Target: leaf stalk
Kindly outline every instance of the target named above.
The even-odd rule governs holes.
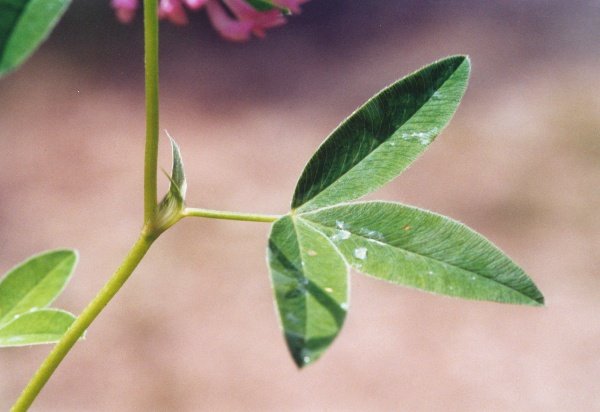
[[[276,215],[269,215],[245,213],[230,212],[196,208],[186,208],[183,212],[183,217],[200,217],[218,219],[243,221],[260,222],[265,222],[269,223],[277,220],[282,216]]]

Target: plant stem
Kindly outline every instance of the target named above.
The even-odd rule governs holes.
[[[125,283],[151,246],[155,238],[143,233],[133,246],[121,265],[105,285],[77,318],[53,349],[44,361],[23,391],[10,412],[18,412],[27,411],[42,389],[58,366],[85,331]]]
[[[153,225],[157,212],[157,170],[158,148],[158,35],[158,9],[157,0],[144,0],[145,79],[146,109],[146,138],[144,164],[144,230],[139,238],[133,246],[121,265],[105,285],[77,318],[53,349],[41,365],[11,409],[12,412],[26,411],[34,401],[61,362],[90,325],[121,288],[136,268],[159,234]]]
[[[140,237],[133,246],[121,265],[109,280],[77,318],[53,349],[31,379],[13,406],[10,412],[20,412],[27,411],[59,365],[86,330],[126,282],[147,252],[158,235],[155,228],[143,231]],[[196,208],[186,208],[180,213],[180,218],[187,217],[201,217],[218,219],[259,222],[273,222],[281,217],[277,215],[270,215],[230,212]]]
[[[245,221],[260,222],[273,222],[280,218],[280,216],[274,215],[267,215],[243,213],[229,212],[195,208],[186,208],[183,212],[183,217],[203,217],[217,219]]]
[[[144,33],[145,55],[145,82],[146,104],[146,138],[144,172],[144,224],[151,222],[155,217],[157,209],[157,172],[158,150],[159,120],[159,103],[158,56],[159,42],[158,31],[157,0],[144,0]]]
[[[155,227],[157,214],[157,174],[158,140],[158,31],[157,0],[144,0],[145,79],[146,90],[146,139],[144,163],[144,230],[125,258],[121,265],[94,298],[81,313],[55,346],[31,379],[11,409],[12,412],[20,412],[27,411],[57,368],[78,340],[82,337],[86,330],[126,282],[146,254],[154,241],[165,228]],[[202,217],[245,221],[270,222],[277,220],[279,216],[226,212],[194,208],[185,208],[175,222],[184,217]]]

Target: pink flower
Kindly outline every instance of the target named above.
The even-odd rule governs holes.
[[[135,15],[136,11],[138,7],[138,0],[112,0],[112,6],[116,12],[117,19],[123,23],[128,23],[132,21]]]
[[[246,0],[159,0],[159,17],[178,25],[184,25],[188,23],[186,8],[193,10],[198,10],[205,6],[210,22],[218,32],[225,38],[232,41],[247,41],[253,34],[258,37],[264,37],[266,29],[276,27],[284,24],[286,20],[281,10],[275,9],[264,11],[255,10]],[[111,0],[112,6],[115,10],[118,20],[125,24],[132,21],[139,6],[139,0]],[[286,8],[295,13],[300,13],[300,5],[309,0],[272,0],[273,4],[282,8]]]

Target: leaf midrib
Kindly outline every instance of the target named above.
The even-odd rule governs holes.
[[[297,240],[298,255],[300,259],[300,270],[302,274],[304,280],[309,279],[306,277],[305,266],[301,264],[303,263],[302,248],[300,242],[300,238],[296,224],[295,216],[293,214],[289,214],[292,224],[293,230]],[[304,303],[304,308],[305,308],[303,316],[303,328],[302,339],[306,339],[307,335],[308,323],[308,293],[303,293]]]

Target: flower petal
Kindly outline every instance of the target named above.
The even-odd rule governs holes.
[[[112,0],[111,5],[115,10],[116,18],[122,23],[130,23],[133,19],[136,13],[138,6],[138,0]]]
[[[245,41],[249,39],[253,24],[250,22],[237,20],[231,17],[217,0],[209,0],[206,5],[208,16],[212,24],[219,33],[226,39],[234,41]]]
[[[189,8],[193,10],[197,10],[204,6],[208,1],[209,0],[184,0],[185,5]]]
[[[161,0],[159,8],[159,18],[167,18],[171,22],[177,25],[184,25],[188,23],[187,15],[180,0]]]
[[[252,23],[252,31],[257,35],[261,37],[264,36],[264,29],[280,26],[286,22],[285,18],[279,10],[273,10],[262,12],[256,10],[243,0],[223,0],[223,1],[237,18],[242,21],[247,21]]]

